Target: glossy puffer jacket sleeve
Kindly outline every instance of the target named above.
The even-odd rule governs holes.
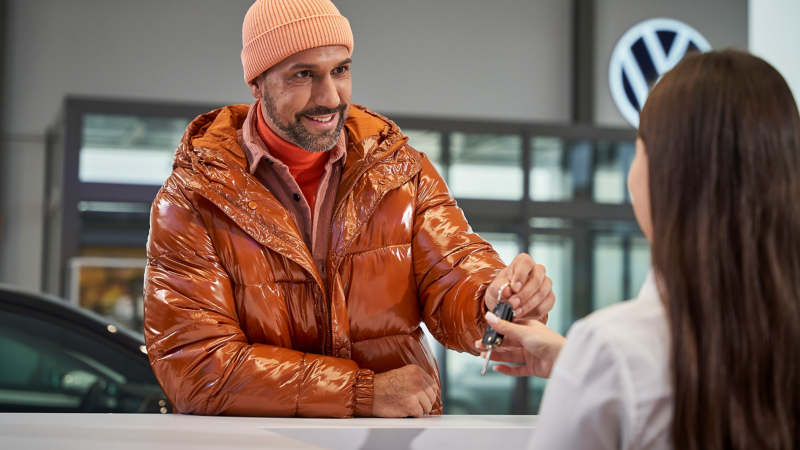
[[[372,371],[359,369],[355,361],[300,352],[290,349],[260,344],[249,344],[237,320],[233,286],[215,251],[208,233],[189,192],[176,181],[184,170],[178,169],[164,186],[153,204],[145,284],[145,338],[152,367],[164,391],[178,412],[187,414],[325,417],[347,417],[355,415],[371,415]]]
[[[485,326],[484,315],[486,311],[483,298],[488,285],[505,265],[489,244],[472,231],[461,210],[442,179],[427,157],[422,157],[422,170],[418,175],[417,202],[412,245],[416,280],[425,323],[436,339],[449,349],[478,354],[473,343],[482,337]]]

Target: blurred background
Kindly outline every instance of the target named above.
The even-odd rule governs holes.
[[[507,264],[518,252],[528,252],[548,269],[558,299],[548,325],[564,334],[573,322],[596,309],[635,296],[649,268],[649,246],[635,222],[626,185],[627,171],[634,154],[636,131],[625,111],[643,104],[649,85],[663,72],[664,57],[681,56],[687,48],[744,49],[764,57],[784,74],[796,94],[800,93],[799,2],[795,0],[450,0],[333,0],[351,24],[355,38],[353,73],[354,100],[395,120],[416,147],[433,159],[476,232],[494,245]],[[139,340],[142,328],[142,287],[150,203],[171,170],[171,157],[186,125],[197,115],[227,104],[252,102],[240,64],[242,19],[253,0],[0,0],[0,126],[0,281],[4,288],[46,293],[92,313],[105,329],[127,328]],[[435,346],[443,378],[447,414],[536,414],[546,380],[508,378],[492,372],[480,378],[481,360]],[[0,374],[0,404],[45,404],[76,392],[79,407],[86,406],[92,387],[100,383],[105,397],[90,400],[112,406],[108,386],[130,384],[124,368],[97,369],[103,358],[82,355],[79,370],[64,362],[43,376],[35,366]],[[20,322],[0,305],[0,357],[44,358],[40,344],[20,337],[24,330],[8,331]],[[690,28],[655,27],[650,42],[640,23],[657,18],[673,19]],[[615,58],[617,46],[633,59]],[[39,400],[18,400],[34,391]]]

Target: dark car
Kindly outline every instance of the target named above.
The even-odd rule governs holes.
[[[143,338],[98,315],[78,308],[61,299],[27,292],[11,286],[0,284],[0,412],[69,412],[92,413],[166,413],[172,410],[150,367]]]

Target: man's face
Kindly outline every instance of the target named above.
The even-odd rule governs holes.
[[[351,101],[351,83],[349,50],[343,46],[328,46],[310,49],[294,54],[269,69],[250,83],[251,93],[261,101],[262,113],[268,126],[283,139],[308,151],[319,152],[328,151],[335,145],[348,114]]]

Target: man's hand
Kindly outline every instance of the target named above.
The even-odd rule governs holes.
[[[552,367],[566,339],[548,328],[538,320],[524,319],[512,323],[500,319],[488,311],[486,317],[487,323],[504,336],[504,340],[498,350],[505,348],[522,348],[521,350],[504,352],[492,351],[491,360],[495,361],[521,365],[496,365],[492,369],[505,375],[518,376],[536,376],[542,378],[549,378]],[[487,350],[480,341],[476,341],[476,347],[482,352],[481,356],[485,359]]]
[[[439,389],[435,380],[417,365],[410,364],[398,369],[375,375],[373,382],[374,386],[372,415],[376,417],[420,417],[430,413],[436,401]]]
[[[555,297],[552,291],[552,281],[546,274],[544,266],[535,263],[528,254],[519,254],[508,267],[499,272],[488,288],[484,297],[486,306],[489,312],[493,311],[498,302],[498,290],[506,284],[511,284],[503,288],[502,298],[506,299],[514,309],[515,317],[520,318],[543,319],[555,304]]]

